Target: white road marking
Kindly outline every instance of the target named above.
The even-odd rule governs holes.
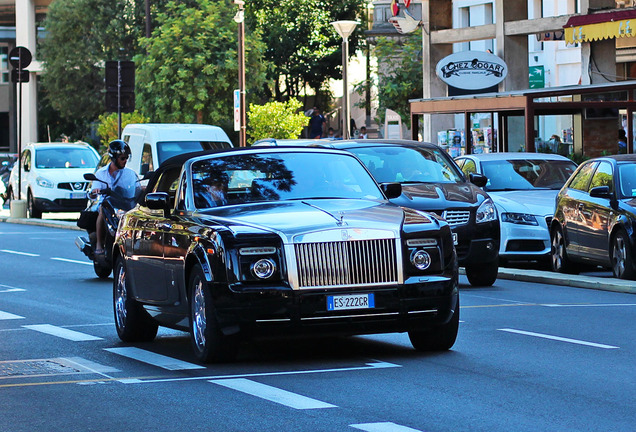
[[[83,261],[67,259],[66,258],[52,257],[51,260],[61,261],[66,262],[79,264],[88,265],[92,266],[94,264],[91,262]]]
[[[102,338],[71,330],[47,324],[43,324],[39,325],[25,325],[22,327],[29,329],[37,331],[43,333],[73,341],[87,341],[102,340]]]
[[[27,291],[25,289],[8,286],[9,285],[0,284],[0,288],[7,288],[5,289],[0,289],[0,293],[11,292]]]
[[[2,249],[4,250],[0,250],[0,252],[4,252],[6,253],[20,255],[25,256],[36,257],[40,256],[39,254],[35,254],[17,251]]]
[[[632,306],[636,306],[636,302],[635,304],[543,304],[540,306],[551,307],[601,307]]]
[[[0,311],[0,320],[20,319],[24,319],[24,317],[6,312]]]
[[[391,422],[380,422],[376,423],[353,424],[349,426],[361,430],[368,432],[422,432],[419,430],[408,427],[399,425]]]
[[[153,379],[145,380],[142,383],[172,382],[179,381],[204,380],[239,378],[271,376],[296,375],[306,374],[340,372],[376,369],[402,367],[402,366],[386,362],[378,361],[377,360],[373,363],[367,363],[366,366],[344,368],[324,369],[310,370],[273,372],[263,373],[253,373],[222,376],[189,377]]]
[[[294,393],[243,378],[236,379],[232,379],[210,380],[209,382],[232,389],[296,409],[310,409],[333,408],[337,406]]]
[[[204,366],[193,364],[169,357],[134,347],[124,347],[120,348],[106,348],[105,350],[119,355],[169,370],[179,370],[202,369],[206,368]]]
[[[570,343],[588,346],[605,349],[619,349],[619,347],[601,344],[579,340],[572,339],[560,337],[556,336],[525,331],[512,329],[503,328],[497,330],[501,331],[542,338]]]
[[[110,378],[112,377],[103,374],[115,372],[120,372],[120,370],[110,366],[102,365],[80,357],[68,357],[62,359],[72,363],[78,365],[87,370],[98,374],[103,375]]]

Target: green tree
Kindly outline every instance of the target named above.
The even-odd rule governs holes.
[[[383,125],[385,112],[387,108],[395,111],[400,114],[403,123],[410,128],[410,107],[409,100],[421,98],[423,93],[423,82],[421,36],[416,34],[403,38],[401,42],[393,38],[379,38],[374,51],[375,56],[379,59],[381,66],[377,72],[378,78],[378,123]]]
[[[268,96],[280,101],[299,96],[306,87],[313,89],[317,96],[330,78],[340,78],[342,63],[341,38],[330,23],[337,20],[354,20],[365,12],[365,0],[251,0],[246,4],[249,24],[262,31],[266,47],[265,58],[272,66],[268,69],[267,82],[271,87],[267,88]],[[349,40],[351,56],[355,51],[364,29],[359,25]],[[319,100],[312,104],[320,104]]]
[[[188,4],[172,1],[167,4],[165,13],[158,14],[155,27],[150,38],[141,38],[141,44],[146,53],[135,58],[137,69],[137,103],[141,112],[157,122],[207,123],[219,126],[229,131],[233,129],[233,90],[238,88],[238,37],[237,24],[232,20],[238,8],[228,0],[193,0]],[[246,49],[247,97],[251,97],[251,91],[255,84],[263,81],[265,67],[260,56],[264,48],[258,33],[246,31],[245,44]]]
[[[41,81],[46,99],[43,105],[49,105],[63,118],[85,126],[104,112],[104,60],[128,60],[138,51],[137,40],[144,28],[143,15],[144,0],[125,1],[99,0],[56,0],[50,4],[48,13],[43,23],[46,29],[46,36],[41,40],[37,55],[44,61],[44,70]],[[74,134],[72,130],[65,133]]]
[[[104,153],[109,142],[119,138],[118,131],[119,125],[119,121],[117,113],[112,113],[108,114],[103,114],[99,116],[99,124],[97,130],[101,140],[100,153]],[[121,125],[122,129],[129,124],[148,123],[149,119],[135,110],[133,113],[122,113]]]
[[[264,138],[291,139],[296,139],[300,137],[304,127],[307,123],[307,118],[301,110],[302,106],[301,102],[296,99],[291,99],[286,102],[270,102],[263,105],[250,104],[248,114],[248,135],[252,141]]]

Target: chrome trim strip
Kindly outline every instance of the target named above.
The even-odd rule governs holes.
[[[389,313],[373,313],[369,314],[349,315],[325,316],[319,317],[315,317],[301,318],[301,321],[315,320],[332,319],[352,318],[371,317],[388,316],[392,316],[399,315],[399,312],[391,312]]]
[[[430,313],[437,313],[438,311],[438,309],[430,309],[432,310],[426,310],[414,311],[410,311],[406,312],[409,314],[413,314]]]
[[[258,319],[255,321],[256,323],[275,322],[290,322],[291,320],[291,318],[282,318],[278,319]]]

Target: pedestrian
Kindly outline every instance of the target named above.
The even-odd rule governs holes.
[[[336,138],[334,129],[331,127],[328,128],[327,136],[326,138],[330,139],[334,139]]]
[[[317,107],[314,107],[312,111],[312,115],[309,121],[309,137],[312,139],[319,139],[323,137],[324,131],[324,127],[326,123],[326,120]]]
[[[366,129],[365,125],[364,127],[363,125],[360,129],[359,137],[357,138],[362,139],[367,139],[368,137]]]
[[[627,138],[625,130],[619,127],[618,132],[618,153],[621,154],[626,154],[627,152]]]

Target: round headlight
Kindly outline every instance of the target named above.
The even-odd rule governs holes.
[[[255,276],[260,279],[268,279],[273,275],[276,270],[276,265],[272,259],[266,258],[262,258],[264,259],[260,259],[253,264],[251,270],[254,275]]]
[[[422,250],[418,250],[411,255],[411,263],[419,270],[426,270],[430,266],[431,262],[431,257],[426,251]]]

